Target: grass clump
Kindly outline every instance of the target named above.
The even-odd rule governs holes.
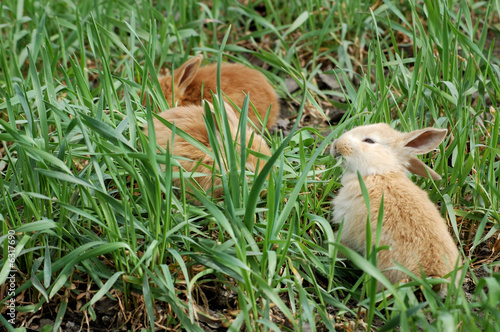
[[[85,326],[119,329],[182,329],[196,332],[207,326],[214,330],[307,330],[362,329],[441,330],[453,327],[462,331],[495,330],[499,303],[498,248],[500,151],[498,147],[499,54],[493,40],[498,33],[498,5],[479,1],[385,1],[374,4],[361,1],[244,2],[214,1],[209,4],[190,1],[150,2],[57,2],[4,0],[0,8],[0,173],[0,213],[3,229],[0,280],[3,285],[11,273],[16,273],[15,296],[2,287],[0,322],[9,330],[37,327],[34,314],[52,319],[54,331],[74,320]],[[404,132],[433,125],[451,130],[439,153],[424,158],[444,179],[440,182],[415,179],[438,205],[448,222],[465,260],[463,288],[450,287],[445,300],[438,299],[425,279],[398,286],[389,294],[375,294],[372,281],[378,276],[372,261],[350,252],[351,264],[336,257],[340,246],[329,223],[331,200],[340,186],[341,166],[327,154],[331,140],[354,126],[386,121]],[[264,133],[274,154],[259,176],[237,170],[244,163],[230,139],[212,153],[225,153],[227,168],[220,167],[225,198],[217,202],[191,184],[189,175],[172,171],[178,160],[167,152],[161,154],[142,132],[144,125],[168,108],[157,79],[160,68],[174,68],[197,52],[214,62],[224,59],[259,66],[279,92],[285,106],[298,114],[293,130]],[[337,125],[306,127],[307,118],[319,118],[332,108],[346,113]],[[13,324],[6,315],[10,298],[16,298],[16,319]],[[113,319],[105,323],[99,303],[111,308]],[[300,87],[294,92],[286,87],[291,77]],[[172,186],[173,177],[184,179],[178,189]],[[15,232],[15,245],[9,244],[9,231]],[[320,84],[328,76],[339,84]],[[189,193],[203,204],[191,205]],[[16,264],[11,268],[9,257],[13,252]],[[223,124],[223,136],[231,137]],[[215,128],[209,117],[206,125]],[[57,306],[57,316],[49,314]]]

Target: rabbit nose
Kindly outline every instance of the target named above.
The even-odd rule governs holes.
[[[331,151],[333,156],[336,157],[340,157],[340,156],[344,157],[352,155],[353,151],[353,149],[349,142],[344,139],[340,138],[340,139],[335,140],[332,146]]]
[[[337,145],[336,147],[337,140],[335,140],[332,144],[330,150],[330,154],[334,157],[338,157],[340,155],[337,149]]]

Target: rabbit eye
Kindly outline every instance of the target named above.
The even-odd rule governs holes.
[[[371,144],[372,144],[376,143],[371,139],[369,138],[365,138],[364,140],[363,138],[363,142]]]

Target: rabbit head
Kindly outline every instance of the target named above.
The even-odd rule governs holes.
[[[264,155],[271,156],[271,152],[263,137],[256,133],[248,126],[246,126],[246,139],[245,139],[247,146],[251,141],[250,150]],[[233,140],[237,143],[237,149],[241,154],[241,148],[240,144],[241,140],[239,125],[239,120],[233,109],[228,103],[224,101],[224,105],[228,122]],[[255,155],[250,153],[247,158],[246,167],[251,172],[261,171],[265,164],[266,163]],[[219,129],[213,105],[209,101],[205,100],[203,101],[209,104],[214,118],[219,139],[221,130]]]
[[[357,127],[347,132],[333,142],[330,153],[334,156],[342,156],[346,165],[346,172],[359,172],[363,176],[408,171],[421,176],[430,177],[436,181],[442,177],[418,159],[415,155],[428,153],[437,147],[447,134],[447,129],[426,128],[406,133],[402,133],[383,123]]]
[[[173,75],[167,75],[161,78],[160,83],[161,86],[166,99],[170,107],[175,107],[175,104],[184,105],[183,103],[184,97],[188,88],[195,78],[204,56],[200,54],[188,60],[178,68],[174,70]]]
[[[278,97],[270,83],[261,72],[238,63],[220,63],[220,85],[218,85],[218,78],[219,65],[215,63],[200,67],[203,58],[201,54],[188,60],[178,68],[174,70],[173,75],[164,76],[159,78],[160,85],[167,101],[171,107],[177,106],[201,105],[202,98],[208,99],[220,89],[225,100],[229,100],[240,108],[243,107],[245,98],[249,95],[250,103],[248,113],[248,117],[258,129],[262,128],[261,120],[267,119],[267,128],[271,128],[276,123],[279,116],[280,108]],[[239,113],[235,113],[238,118]]]
[[[215,166],[214,160],[208,155],[185,140],[176,134],[172,149],[172,154],[181,157],[178,161],[187,172],[194,172],[208,174],[197,178],[197,182],[207,193],[212,186],[216,187],[213,194],[214,198],[222,196],[221,180],[217,177],[213,178],[211,168]],[[204,145],[211,149],[207,128],[204,121],[205,109],[203,106],[192,106],[176,107],[161,113],[159,116],[166,120],[185,132]],[[246,130],[246,140],[247,144],[251,141],[250,150],[253,150],[258,156],[251,154],[248,155],[246,167],[250,171],[254,172],[262,170],[266,162],[261,156],[264,155],[270,156],[271,152],[264,139],[247,127]],[[171,143],[172,137],[172,131],[160,121],[155,118],[153,122],[157,144],[164,148]],[[225,108],[232,139],[238,144],[240,140],[238,127],[239,121],[232,108],[226,103]],[[218,126],[217,118],[212,106],[212,115],[216,124],[216,133],[220,146],[222,146],[222,140],[221,131]],[[148,128],[146,127],[143,132],[148,136]],[[179,184],[179,180],[174,180],[175,185]],[[237,149],[241,153],[240,145],[237,145]]]

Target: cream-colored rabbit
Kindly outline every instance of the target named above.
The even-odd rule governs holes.
[[[221,181],[220,177],[212,176],[212,167],[214,167],[214,160],[209,156],[176,134],[171,155],[182,157],[178,161],[187,172],[194,172],[207,174],[206,176],[196,177],[195,178],[199,185],[209,194],[213,185],[213,197],[220,197],[222,194]],[[207,129],[203,117],[205,113],[204,107],[191,105],[191,106],[173,108],[161,113],[161,117],[187,133],[211,150]],[[271,152],[265,141],[261,136],[254,132],[247,125],[246,132],[246,145],[252,140],[250,149],[265,155],[270,156]],[[161,147],[166,148],[172,138],[172,131],[157,119],[153,118],[153,123],[156,137],[156,141]],[[241,154],[240,144],[240,137],[237,131],[239,122],[232,108],[225,102],[225,108],[232,136],[237,144],[238,150]],[[253,172],[261,171],[264,166],[266,161],[259,158],[249,153],[247,160],[246,168]],[[181,180],[175,179],[174,185],[179,186]],[[222,145],[220,133],[217,132],[218,139]],[[143,132],[148,135],[147,125]],[[178,167],[174,167],[173,171],[178,171]],[[215,113],[211,114],[215,117]]]
[[[280,107],[277,95],[273,88],[264,75],[258,71],[247,67],[241,64],[236,64],[222,63],[221,68],[221,89],[222,93],[239,107],[242,108],[245,95],[249,94],[250,102],[254,105],[263,122],[270,107],[270,111],[266,127],[271,128],[276,122],[279,116]],[[178,106],[201,105],[202,99],[211,99],[211,92],[217,93],[217,63],[200,67],[203,56],[197,55],[186,62],[174,71],[173,77],[169,75],[158,78],[166,99],[172,108],[176,102]],[[248,116],[253,123],[260,129],[262,128],[261,122],[253,110],[252,106],[249,105]]]
[[[408,277],[397,269],[391,269],[397,262],[419,277],[421,269],[427,277],[443,277],[453,270],[459,258],[457,247],[449,232],[445,222],[425,191],[421,189],[411,181],[407,175],[407,171],[426,177],[430,174],[433,179],[440,179],[439,175],[414,156],[426,153],[437,147],[446,135],[447,129],[426,128],[407,133],[402,133],[393,129],[387,124],[381,123],[357,127],[347,132],[332,143],[331,154],[335,156],[342,156],[345,164],[345,172],[341,181],[342,187],[333,202],[332,222],[337,223],[344,221],[340,242],[361,254],[366,254],[366,227],[367,213],[366,204],[362,195],[357,173],[361,175],[368,191],[370,201],[371,229],[374,239],[376,234],[377,218],[382,195],[384,199],[383,222],[379,246],[389,245],[391,249],[379,251],[377,258],[378,267],[393,285]],[[446,295],[446,286],[442,285],[439,294]],[[378,289],[382,288],[380,283]]]

